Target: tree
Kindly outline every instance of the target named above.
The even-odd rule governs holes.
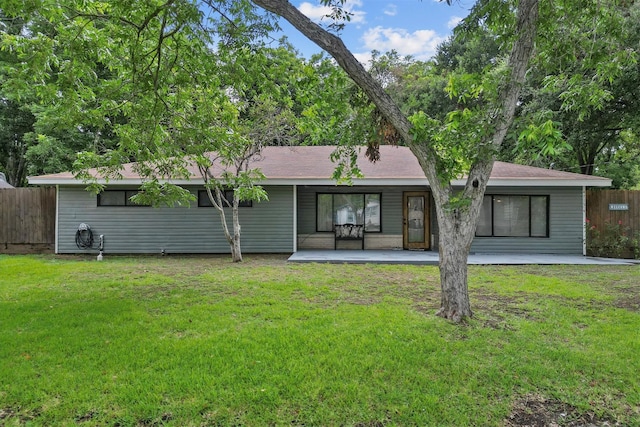
[[[35,117],[27,109],[23,108],[17,103],[7,99],[2,99],[0,102],[0,170],[4,171],[8,183],[16,187],[23,186],[26,181],[27,172],[26,155],[28,145],[24,137],[29,133],[33,131],[33,125],[35,121]]]
[[[636,59],[639,53],[640,5],[610,2],[601,5],[609,13],[594,20],[594,5],[587,5],[583,14],[570,22],[560,21],[555,27],[556,52],[553,56],[541,55],[537,58],[524,89],[513,136],[503,147],[499,157],[504,159],[588,174],[609,174],[615,169],[614,185],[634,186],[637,182],[632,166],[617,163],[625,157],[616,153],[637,151],[640,143],[640,68]],[[534,120],[552,122],[565,143],[564,150],[547,150],[544,145],[532,144],[518,145],[518,129],[526,128],[533,116]],[[589,43],[578,43],[586,34],[589,39]]]
[[[15,187],[25,185],[27,167],[25,161],[25,155],[27,148],[27,144],[24,140],[24,135],[32,132],[35,118],[28,109],[5,96],[0,83],[0,171],[4,171],[8,182]],[[23,28],[22,20],[8,20],[0,9],[0,19],[2,31],[9,34],[18,34]],[[15,56],[10,52],[0,51],[0,76],[3,68],[11,67],[15,62]]]
[[[267,196],[263,188],[256,184],[264,176],[248,165],[265,144],[292,144],[300,139],[295,121],[302,111],[305,99],[312,91],[303,84],[314,83],[313,66],[304,63],[287,47],[269,48],[262,41],[271,27],[268,18],[236,2],[204,2],[198,5],[189,1],[134,3],[125,1],[77,3],[70,0],[61,8],[19,8],[5,11],[30,25],[29,30],[3,35],[2,48],[16,57],[16,63],[2,83],[16,100],[32,97],[40,100],[38,119],[40,145],[34,154],[57,148],[55,129],[78,130],[99,139],[110,133],[117,139],[117,146],[83,152],[76,162],[77,176],[89,184],[91,190],[98,192],[105,187],[97,182],[99,178],[118,179],[124,163],[135,162],[136,171],[144,181],[133,201],[152,205],[189,203],[194,197],[188,190],[171,184],[172,179],[190,179],[190,166],[197,166],[212,204],[219,212],[224,236],[229,244],[233,261],[242,261],[238,205],[243,200],[265,200]],[[231,225],[227,224],[227,207],[231,209]],[[45,31],[34,31],[36,24],[46,26]]]
[[[496,109],[454,111],[445,122],[428,118],[425,113],[407,117],[379,83],[360,64],[337,36],[315,24],[285,0],[253,0],[256,4],[283,17],[302,33],[332,55],[338,63],[373,102],[383,118],[381,126],[392,129],[409,147],[418,160],[430,184],[435,203],[440,233],[439,249],[440,255],[440,275],[442,291],[441,306],[438,315],[456,322],[472,316],[467,287],[467,259],[487,182],[493,165],[494,150],[502,143],[514,114],[519,93],[532,54],[538,19],[538,4],[536,0],[523,0],[518,3],[515,31],[517,35],[505,66],[502,70],[499,88],[495,74],[480,84],[496,87],[489,103]],[[460,133],[466,130],[478,144],[474,148],[476,154],[469,157],[474,160],[468,169],[467,183],[461,191],[454,189],[450,181],[464,170],[459,154],[463,151],[472,152],[459,142]],[[474,89],[473,85],[466,88],[453,89],[451,93],[461,101],[470,98]],[[341,2],[328,2],[338,7]]]
[[[273,80],[265,77],[265,70],[274,70],[263,64],[277,57],[280,65],[288,68],[287,78],[296,78],[295,67],[302,68],[303,64],[298,58],[280,49],[248,48],[241,46],[214,51],[203,48],[194,55],[181,55],[180,67],[189,66],[184,72],[171,69],[171,77],[161,76],[164,81],[157,86],[169,91],[158,99],[156,93],[140,94],[126,125],[117,128],[121,141],[118,158],[123,155],[135,158],[137,171],[145,180],[135,201],[154,205],[184,203],[193,197],[187,190],[170,184],[167,180],[178,178],[189,179],[189,165],[195,164],[204,182],[210,202],[219,214],[223,233],[229,245],[232,259],[235,263],[242,261],[239,203],[245,200],[261,201],[267,199],[267,194],[257,182],[264,178],[260,171],[250,167],[250,162],[260,155],[262,147],[275,142],[288,143],[296,138],[295,124],[289,106],[294,104],[290,98],[279,93],[288,86],[283,82],[266,87],[257,82]],[[86,153],[78,164],[84,174],[92,166],[104,164],[105,157]],[[116,177],[121,164],[118,160],[111,170],[105,169],[102,173]],[[226,208],[231,208],[230,224]],[[172,51],[165,46],[165,54]],[[83,175],[88,181],[94,177]]]
[[[13,71],[21,68],[24,58],[20,58],[18,51],[4,48],[0,52],[0,167],[4,169],[14,186],[26,185],[26,176],[70,170],[76,157],[77,152],[89,149],[100,152],[113,148],[115,137],[110,129],[96,129],[89,126],[70,126],[65,120],[66,115],[38,104],[37,96],[29,82],[9,78]],[[36,18],[29,22],[20,17],[10,18],[0,11],[0,27],[4,36],[9,40],[19,36],[26,40],[37,38],[39,34],[53,35],[52,28],[41,19]],[[104,74],[109,72],[104,67],[96,73]]]

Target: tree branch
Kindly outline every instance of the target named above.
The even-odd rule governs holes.
[[[414,141],[411,131],[412,125],[408,119],[378,81],[377,81],[366,71],[364,67],[345,46],[341,39],[316,24],[303,14],[287,0],[251,0],[257,5],[284,18],[309,39],[330,54],[349,76],[362,90],[385,118],[394,128],[416,157],[431,185],[438,188],[436,192],[441,189],[441,184],[437,174],[438,157],[433,148],[430,141]]]
[[[521,89],[525,81],[526,73],[529,67],[529,61],[533,53],[535,39],[537,31],[539,11],[538,6],[538,0],[519,0],[516,18],[516,30],[517,37],[510,54],[508,62],[510,70],[507,81],[500,92],[499,97],[502,101],[499,106],[499,113],[495,119],[495,130],[490,143],[496,151],[501,145],[513,120]],[[465,195],[469,196],[479,188],[484,189],[493,167],[494,155],[489,158],[480,160],[474,163],[470,171],[465,188]]]
[[[284,18],[289,22],[299,31],[331,55],[346,72],[367,95],[399,133],[405,142],[410,143],[413,139],[410,132],[411,124],[391,97],[387,94],[379,83],[367,72],[363,66],[346,47],[340,38],[332,34],[309,19],[288,1],[284,0],[251,0],[257,5]]]

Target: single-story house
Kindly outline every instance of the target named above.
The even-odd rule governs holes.
[[[291,253],[303,249],[393,249],[438,250],[438,228],[429,184],[415,157],[406,147],[381,146],[381,160],[373,164],[360,154],[359,165],[364,175],[349,185],[338,185],[330,178],[335,166],[329,159],[335,147],[325,146],[303,146],[299,147],[267,147],[251,166],[260,168],[265,177],[262,184],[268,194],[269,201],[243,203],[240,208],[241,244],[244,253]],[[56,185],[57,196],[55,251],[62,254],[96,252],[77,245],[76,236],[88,225],[94,236],[103,235],[105,253],[229,253],[229,247],[223,235],[218,214],[208,201],[202,179],[194,168],[192,179],[172,182],[190,190],[197,199],[188,207],[154,207],[135,205],[129,200],[142,182],[130,165],[125,165],[122,180],[108,182],[107,189],[98,195],[85,191],[85,185],[69,172],[31,177],[28,182],[33,185]],[[482,213],[471,251],[478,253],[509,253],[584,254],[585,188],[610,186],[610,179],[500,162],[496,162],[487,187]],[[462,186],[464,179],[452,184]]]

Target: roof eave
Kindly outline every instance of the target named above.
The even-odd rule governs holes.
[[[351,184],[347,183],[339,183],[332,179],[322,178],[268,178],[260,182],[261,185],[298,185],[321,186],[348,186],[352,185],[367,186],[429,186],[427,178],[369,178],[353,179]],[[509,186],[532,187],[611,187],[611,180],[604,178],[578,179],[537,179],[515,178],[493,178],[488,181],[488,186],[492,187]],[[80,186],[88,184],[74,178],[36,177],[29,177],[28,182],[32,185],[57,185]],[[119,180],[98,180],[97,183],[102,185],[129,186],[140,186],[144,181],[138,178],[126,178]],[[199,178],[191,180],[175,180],[169,181],[176,185],[204,185],[203,179]],[[452,181],[452,186],[464,186],[466,182],[465,178]]]
[[[563,179],[551,178],[547,179],[535,178],[493,178],[488,180],[488,186],[498,186],[511,187],[515,186],[524,187],[607,187],[611,186],[611,179],[604,178],[570,179]],[[461,180],[459,185],[464,185],[465,181]]]
[[[27,182],[31,185],[51,185],[84,186],[90,185],[89,183],[73,178],[57,178],[45,177],[41,178],[37,177],[29,177]],[[124,178],[126,179],[114,180],[109,180],[99,179],[94,182],[101,185],[118,186],[140,186],[144,181],[139,178]],[[203,185],[203,179],[199,180],[171,180],[170,182],[177,185]],[[166,181],[161,181],[162,182],[168,182]]]

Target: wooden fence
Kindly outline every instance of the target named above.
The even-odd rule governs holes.
[[[0,189],[0,253],[32,253],[53,252],[55,245],[56,190],[52,187],[46,188],[28,188]]]
[[[640,254],[640,242],[638,238],[640,234],[640,191],[634,190],[588,190],[586,196],[586,217],[588,221],[587,244],[587,251],[588,255],[610,256],[628,258],[637,258]]]
[[[586,201],[586,216],[590,224],[602,229],[607,223],[612,225],[621,224],[634,232],[640,232],[640,191],[634,190],[587,190]]]

